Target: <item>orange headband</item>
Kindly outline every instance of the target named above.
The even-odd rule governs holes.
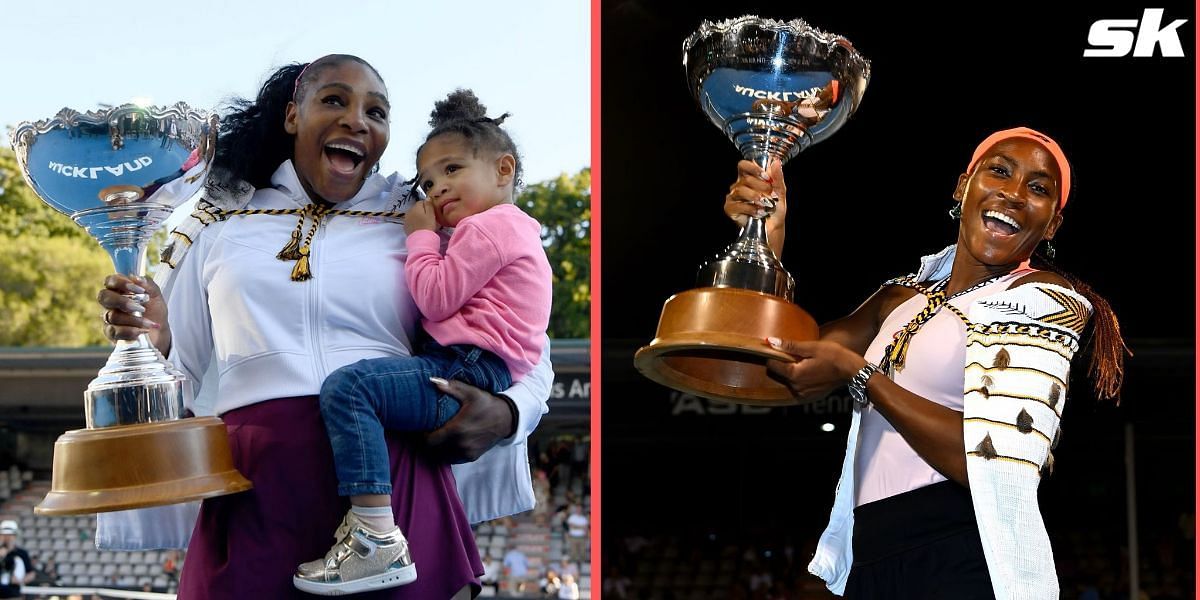
[[[1026,127],[1018,127],[1011,129],[995,132],[989,136],[976,148],[966,172],[972,174],[979,161],[987,150],[1006,139],[1015,138],[1024,138],[1034,140],[1044,147],[1054,158],[1060,170],[1061,178],[1059,211],[1065,207],[1070,189],[1071,179],[1071,169],[1065,155],[1057,143],[1047,135]]]

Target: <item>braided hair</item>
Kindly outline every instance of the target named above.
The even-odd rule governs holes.
[[[1094,313],[1085,330],[1085,339],[1090,348],[1090,363],[1088,374],[1093,381],[1094,389],[1098,399],[1111,399],[1119,404],[1119,395],[1123,380],[1125,355],[1133,356],[1122,336],[1118,319],[1108,301],[1077,277],[1067,272],[1055,264],[1042,251],[1036,251],[1033,256],[1032,266],[1058,274],[1069,282],[1077,292],[1086,298],[1092,305]]]
[[[432,128],[418,152],[418,156],[425,144],[436,137],[447,134],[460,134],[476,155],[481,151],[512,155],[515,163],[514,182],[514,189],[520,188],[523,183],[523,171],[522,162],[515,144],[510,136],[501,126],[510,114],[506,113],[496,118],[486,117],[486,108],[472,91],[467,89],[457,89],[442,100],[436,102],[429,122]]]
[[[270,187],[270,178],[281,163],[293,157],[294,136],[286,132],[284,125],[288,103],[301,101],[322,72],[329,68],[349,62],[362,64],[383,81],[374,67],[359,57],[341,54],[330,54],[309,63],[292,63],[279,68],[267,78],[253,101],[235,96],[226,105],[227,114],[221,120],[213,165],[214,171],[206,184],[210,191],[243,193],[247,184],[257,189]]]
[[[1031,266],[1038,269],[1053,272],[1067,280],[1077,293],[1085,297],[1093,306],[1093,314],[1084,330],[1082,339],[1090,354],[1088,377],[1092,380],[1094,393],[1099,400],[1113,400],[1117,405],[1124,376],[1124,359],[1126,355],[1132,356],[1121,333],[1119,321],[1109,302],[1082,280],[1058,266],[1039,246],[1031,257]],[[1078,177],[1072,177],[1068,193],[1074,194],[1078,186]]]

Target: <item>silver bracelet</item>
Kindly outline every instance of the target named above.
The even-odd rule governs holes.
[[[869,402],[866,385],[870,377],[879,370],[878,365],[868,362],[865,366],[856,373],[851,379],[848,385],[849,392],[853,400],[861,407],[865,407]]]

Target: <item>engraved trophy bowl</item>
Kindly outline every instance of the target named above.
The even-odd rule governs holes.
[[[118,273],[131,276],[145,274],[147,242],[172,212],[202,189],[215,153],[218,117],[179,103],[166,107],[146,107],[129,104],[83,114],[65,107],[52,119],[18,124],[10,136],[23,177],[45,204],[70,217],[98,241],[111,258]],[[185,418],[184,403],[191,393],[190,381],[152,345],[145,333],[133,341],[121,341],[84,393],[86,428],[66,432],[55,441],[51,490],[34,511],[42,515],[86,514],[170,504],[243,491],[252,486],[234,467],[223,422],[215,417]],[[132,295],[134,301],[145,302],[145,295]]]
[[[745,16],[716,23],[706,21],[683,44],[684,67],[689,88],[704,114],[730,139],[745,159],[766,168],[773,157],[785,163],[805,149],[832,136],[858,108],[870,76],[870,63],[844,38],[820,30],[799,19],[787,21]],[[780,405],[797,403],[788,389],[766,373],[766,360],[793,360],[790,356],[766,345],[766,336],[800,341],[817,339],[820,330],[810,314],[792,303],[795,282],[768,245],[765,224],[775,209],[771,206],[766,217],[750,217],[734,243],[699,269],[698,288],[675,294],[664,305],[655,339],[635,353],[635,366],[653,381],[694,395],[743,404]]]

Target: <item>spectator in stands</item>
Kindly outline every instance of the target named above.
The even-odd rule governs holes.
[[[52,585],[57,585],[59,578],[59,576],[56,563],[53,557],[49,557],[43,564],[40,570],[41,576],[41,580],[47,584]]]
[[[769,589],[772,585],[772,574],[767,564],[755,561],[756,568],[749,578],[749,589],[753,592],[763,589]]]
[[[628,600],[630,597],[630,588],[632,584],[629,578],[620,573],[615,567],[610,567],[607,574],[603,580],[603,597],[612,600]]]
[[[549,514],[552,508],[551,503],[551,486],[546,472],[542,469],[537,469],[534,473],[533,484],[535,499],[534,516],[535,520],[539,526],[546,526]]]
[[[525,581],[529,574],[529,563],[525,554],[517,548],[513,548],[507,552],[503,560],[503,564],[510,585],[510,589],[516,589],[517,584]]]
[[[571,506],[571,514],[567,519],[566,524],[568,528],[567,537],[569,555],[571,559],[582,563],[587,560],[587,547],[589,528],[589,519],[582,514],[582,508],[577,504]]]
[[[548,598],[557,598],[559,591],[563,584],[563,582],[555,571],[551,569],[546,571],[546,575],[539,580],[539,588],[543,597]]]
[[[553,460],[555,464],[556,481],[554,482],[556,486],[562,486],[565,488],[569,488],[571,484],[571,470],[569,462],[569,451],[564,448],[561,443],[559,447],[564,449],[555,452]]]
[[[30,583],[36,575],[30,556],[25,550],[17,546],[17,537],[19,533],[19,527],[16,521],[12,520],[0,521],[0,598],[20,598],[22,585]]]
[[[565,556],[561,558],[558,569],[558,573],[565,576],[565,575],[570,574],[578,579],[580,572],[578,564],[572,561],[567,557]]]
[[[579,600],[580,596],[579,588],[574,577],[568,574],[563,577],[561,585],[557,592],[557,598],[560,600]]]
[[[588,478],[588,462],[590,440],[590,436],[583,436],[575,442],[572,452],[572,468],[574,475],[586,481]]]
[[[552,532],[556,532],[561,531],[564,535],[567,531],[566,521],[568,516],[568,506],[564,505],[556,508],[553,516],[550,522]]]
[[[178,571],[177,554],[174,550],[167,553],[162,566],[162,572],[168,579],[174,581],[177,577]]]
[[[498,594],[499,590],[499,579],[501,572],[501,565],[494,560],[489,554],[483,558],[484,573],[480,579],[482,588],[492,588],[493,594]]]

